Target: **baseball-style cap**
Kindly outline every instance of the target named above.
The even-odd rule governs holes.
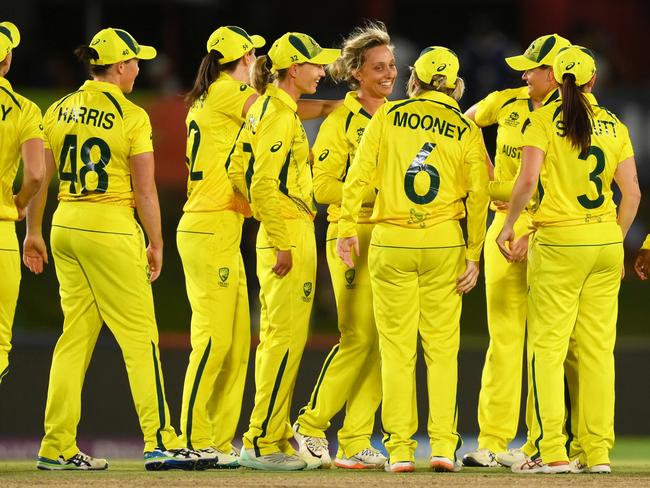
[[[593,52],[587,48],[575,45],[561,49],[555,58],[553,66],[555,79],[558,83],[562,83],[564,74],[570,73],[575,75],[576,85],[581,86],[586,84],[592,79],[596,72],[595,57]]]
[[[321,48],[319,44],[310,36],[302,33],[290,32],[285,34],[274,42],[268,53],[268,55],[272,62],[273,69],[278,70],[287,68],[294,64],[310,63],[314,64],[325,65],[332,64],[341,54],[341,49],[325,48]]]
[[[454,52],[447,48],[439,46],[431,46],[422,50],[414,65],[415,71],[419,79],[426,84],[431,84],[435,75],[442,75],[446,76],[446,88],[455,88],[459,67],[459,62],[458,58]]]
[[[523,54],[505,58],[506,63],[513,69],[519,71],[524,71],[536,68],[543,65],[549,66],[553,66],[553,61],[560,49],[571,45],[570,41],[556,34],[542,36],[534,40]]]
[[[150,46],[140,45],[137,42],[129,33],[124,30],[115,28],[105,28],[97,33],[92,39],[89,46],[97,51],[100,59],[90,60],[90,64],[97,65],[109,65],[134,58],[146,60],[155,58],[157,54],[156,49]]]
[[[5,59],[11,50],[19,45],[20,39],[20,34],[16,25],[8,21],[0,22],[0,61]]]
[[[215,51],[223,55],[219,60],[219,64],[224,64],[238,59],[254,48],[259,48],[265,45],[266,41],[262,36],[256,35],[250,35],[243,29],[237,26],[222,26],[215,30],[210,36],[206,44],[207,52]]]

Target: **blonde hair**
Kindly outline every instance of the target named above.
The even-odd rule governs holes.
[[[393,50],[391,43],[390,37],[383,22],[378,21],[376,22],[368,22],[365,26],[355,28],[351,34],[345,39],[343,43],[341,56],[332,64],[327,69],[330,76],[335,82],[345,82],[354,90],[359,89],[359,81],[352,75],[362,68],[365,61],[367,51],[373,47],[382,46],[386,46]]]
[[[410,98],[416,97],[425,91],[435,91],[443,93],[453,98],[454,100],[459,101],[465,90],[465,83],[463,79],[459,77],[457,78],[455,86],[451,88],[446,87],[447,79],[446,75],[434,75],[430,84],[425,83],[419,79],[414,68],[411,68],[411,75],[407,85],[407,93]]]
[[[251,85],[259,94],[264,94],[267,86],[277,80],[282,80],[287,76],[288,68],[279,70],[272,72],[272,63],[268,55],[262,55],[257,58],[251,70]]]

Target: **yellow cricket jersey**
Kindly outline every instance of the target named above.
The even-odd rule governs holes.
[[[490,194],[493,199],[505,201],[509,201],[513,185],[521,163],[522,134],[521,129],[523,124],[534,109],[532,101],[529,96],[526,86],[518,88],[494,91],[476,105],[475,122],[480,127],[498,124],[496,144],[494,179],[489,185]],[[559,90],[553,90],[544,99],[543,104],[547,104],[557,99],[559,95]]]
[[[314,158],[313,175],[314,192],[317,203],[328,204],[328,222],[337,222],[339,218],[343,184],[347,175],[348,170],[366,128],[371,119],[371,115],[365,111],[358,99],[357,92],[353,91],[347,93],[343,104],[331,113],[321,124],[313,149]],[[370,218],[375,197],[374,187],[370,186],[364,198],[364,204],[358,216],[358,223],[368,223]]]
[[[86,81],[78,90],[59,100],[49,107],[44,118],[44,129],[46,137],[46,146],[53,151],[60,181],[58,198],[62,201],[86,201],[133,207],[135,203],[132,189],[129,157],[152,151],[152,131],[148,115],[144,110],[128,100],[117,86],[111,83],[96,81]]]
[[[237,142],[236,154],[233,159],[229,172],[236,187],[243,193],[247,193],[250,201],[254,217],[263,223],[271,243],[279,250],[287,250],[291,248],[290,238],[285,219],[303,218],[311,220],[315,217],[316,211],[313,194],[313,188],[308,139],[303,126],[296,112],[297,104],[285,91],[273,85],[269,85],[264,95],[257,99],[249,110],[244,128]]]
[[[373,181],[378,191],[371,222],[392,224],[410,228],[425,228],[450,220],[461,220],[466,214],[464,201],[466,197],[468,224],[467,260],[479,260],[485,233],[485,223],[489,198],[487,192],[488,175],[485,164],[485,149],[478,127],[460,112],[457,102],[447,95],[429,90],[412,99],[385,103],[374,115],[366,130],[348,174],[343,191],[343,200],[339,225],[339,237],[355,236],[355,223],[365,187]]]
[[[9,82],[4,77],[0,77],[0,220],[17,220],[18,213],[13,200],[13,185],[18,169],[21,158],[21,145],[31,139],[43,139],[42,120],[41,112],[37,105],[14,91]]]
[[[209,87],[207,93],[193,104],[188,113],[186,120],[187,134],[186,163],[189,171],[188,180],[187,201],[183,209],[186,212],[217,211],[231,208],[233,197],[232,184],[228,178],[227,171],[235,146],[235,142],[244,124],[242,113],[245,103],[255,92],[251,87],[234,79],[226,73],[222,73]]]
[[[536,147],[545,152],[545,158],[541,170],[538,188],[540,196],[539,207],[533,216],[533,225],[538,226],[561,226],[616,221],[616,206],[612,198],[611,184],[618,164],[634,155],[627,128],[617,117],[606,109],[598,105],[594,96],[590,94],[585,94],[593,109],[591,144],[589,151],[585,154],[574,148],[565,136],[565,126],[562,120],[561,101],[556,101],[531,114],[524,126],[523,145]],[[597,236],[590,236],[586,239],[597,239]]]

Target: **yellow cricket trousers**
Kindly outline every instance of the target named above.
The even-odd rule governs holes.
[[[11,349],[12,328],[19,291],[21,277],[20,264],[20,250],[16,234],[14,221],[0,220],[0,337],[0,383],[9,370],[9,353]]]
[[[432,455],[455,459],[455,453],[462,443],[460,436],[456,431],[457,415],[456,400],[457,378],[457,356],[459,344],[459,325],[461,310],[461,297],[455,292],[456,280],[465,268],[465,246],[461,229],[457,221],[447,221],[426,229],[410,229],[388,224],[375,224],[369,252],[369,265],[374,301],[374,310],[379,336],[382,382],[382,423],[385,434],[384,442],[389,454],[390,462],[413,461],[417,442],[412,439],[418,428],[415,372],[417,356],[418,332],[421,338],[427,369],[427,381],[429,404],[428,429]]]
[[[132,208],[88,202],[61,202],[53,217],[51,237],[51,247],[60,288],[61,302],[64,318],[63,331],[55,347],[51,367],[45,416],[45,433],[38,456],[57,459],[60,454],[67,459],[77,453],[76,432],[81,413],[81,392],[86,371],[101,327],[104,322],[115,337],[122,351],[135,406],[144,438],[145,452],[159,447],[168,449],[181,447],[181,443],[170,424],[159,357],[157,330],[143,234],[135,220]]]
[[[375,413],[381,401],[381,380],[377,329],[375,324],[372,305],[372,293],[367,261],[368,250],[373,224],[358,224],[356,228],[359,240],[360,256],[355,258],[355,269],[348,268],[338,256],[336,250],[338,227],[337,223],[330,223],[327,233],[327,259],[337,306],[338,326],[341,335],[339,343],[335,345],[325,361],[309,402],[302,410],[297,420],[300,434],[323,438],[332,418],[345,406],[345,417],[342,428],[338,433],[339,448],[346,457],[350,457],[371,446],[370,441],[373,429]]]
[[[485,279],[488,326],[490,341],[485,360],[482,376],[478,407],[478,420],[480,431],[478,439],[479,448],[486,448],[493,452],[506,452],[509,442],[517,435],[521,394],[523,357],[526,338],[527,288],[526,275],[527,263],[508,263],[501,253],[495,241],[503,226],[506,213],[495,212],[493,221],[488,229],[484,245]],[[515,223],[515,233],[518,238],[528,231],[528,216],[523,213]]]
[[[179,223],[177,234],[177,245],[183,264],[188,298],[192,307],[191,336],[192,349],[184,384],[181,417],[182,437],[188,448],[201,449],[212,446],[224,452],[230,452],[240,415],[250,348],[250,322],[246,276],[240,249],[243,215],[232,211],[185,213]]]
[[[614,442],[614,350],[619,290],[623,261],[622,231],[614,221],[580,226],[542,227],[535,233],[529,255],[529,330],[531,337],[533,354],[531,368],[533,380],[535,414],[542,430],[537,445],[544,463],[568,460],[563,429],[565,416],[564,372],[563,368],[572,332],[575,340],[578,377],[578,438],[588,465],[609,463],[609,454]]]
[[[257,237],[257,274],[260,284],[260,342],[256,350],[255,371],[256,393],[248,431],[244,434],[243,444],[246,449],[254,448],[256,457],[282,451],[292,455],[294,451],[288,441],[293,435],[290,423],[290,408],[299,365],[307,338],[315,287],[316,269],[316,248],[313,221],[304,219],[291,219],[285,221],[291,239],[292,267],[287,275],[279,277],[271,270],[276,261],[276,250],[269,241],[264,224],[260,225]]]

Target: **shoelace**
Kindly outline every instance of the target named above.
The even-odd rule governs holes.
[[[182,457],[188,459],[192,458],[193,457],[200,457],[200,454],[195,451],[189,450],[191,449],[182,448],[180,449],[171,449],[167,452],[171,452],[173,457]]]
[[[542,461],[540,457],[536,459],[531,459],[526,461],[521,465],[521,469],[531,469],[544,466]]]
[[[78,466],[85,465],[89,466],[91,465],[90,461],[93,459],[91,457],[83,453],[80,452],[75,455],[67,460],[66,459],[66,463],[71,464],[75,464],[73,465]]]
[[[381,454],[377,449],[373,448],[366,448],[356,455],[359,456],[380,456]]]
[[[328,450],[328,442],[325,438],[311,437],[306,437],[305,443],[309,450],[313,452],[315,451],[318,452],[322,450]]]

